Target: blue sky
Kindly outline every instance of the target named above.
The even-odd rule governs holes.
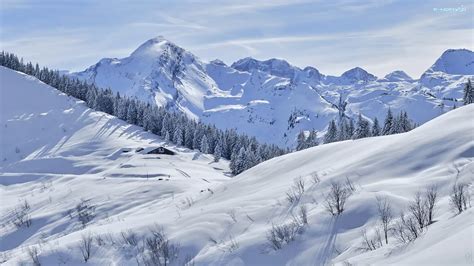
[[[161,35],[205,60],[220,59],[229,64],[241,58],[249,56],[259,59],[282,58],[299,67],[314,66],[325,74],[338,75],[352,67],[359,66],[380,77],[394,70],[401,69],[416,78],[435,62],[444,50],[451,48],[467,48],[473,51],[474,6],[472,1],[411,1],[369,0],[319,1],[315,0],[225,1],[104,1],[55,1],[1,0],[0,5],[1,18],[0,49],[16,53],[26,59],[58,69],[81,70],[95,63],[103,57],[125,57],[146,40]],[[435,11],[435,8],[464,8],[457,10]]]

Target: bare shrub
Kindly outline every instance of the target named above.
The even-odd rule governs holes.
[[[374,239],[369,238],[367,234],[367,230],[365,228],[361,230],[361,233],[363,241],[363,247],[360,249],[367,251],[371,251],[376,249],[379,247],[377,243]]]
[[[21,206],[22,209],[25,210],[30,210],[31,207],[27,200],[24,200]]]
[[[286,192],[286,197],[287,201],[291,204],[293,204],[299,201],[300,197],[300,196],[295,190],[291,189]]]
[[[110,245],[115,246],[117,243],[118,242],[114,236],[110,233],[106,233],[105,235],[104,233],[104,237],[105,241],[109,243]]]
[[[271,248],[275,250],[279,250],[285,245],[289,243],[294,240],[301,228],[300,224],[294,221],[287,224],[278,225],[272,224],[272,227],[267,234],[267,239]]]
[[[294,180],[294,184],[292,186],[286,193],[286,197],[287,199],[290,204],[293,204],[299,201],[305,191],[305,184],[304,180],[300,177],[300,178]]]
[[[102,246],[105,245],[105,241],[103,237],[101,235],[97,235],[95,238],[96,243],[98,246]]]
[[[233,209],[228,212],[227,213],[229,216],[233,221],[235,223],[237,222],[236,213],[237,212]]]
[[[95,206],[94,206],[90,204],[90,200],[81,199],[80,203],[76,205],[76,208],[75,208],[79,222],[81,223],[83,227],[86,227],[89,222],[95,217]]]
[[[451,194],[450,197],[450,201],[451,205],[453,208],[457,213],[461,213],[462,212],[468,208],[468,203],[470,206],[470,201],[467,189],[467,184],[461,183],[456,183],[452,188]]]
[[[12,221],[15,226],[19,228],[22,227],[29,227],[32,225],[32,221],[31,216],[29,213],[31,208],[29,203],[25,200],[24,202],[17,207],[13,209],[13,219]]]
[[[84,262],[88,262],[92,254],[93,244],[93,236],[90,234],[92,233],[82,234],[79,247],[83,258],[84,260]]]
[[[332,182],[329,194],[325,197],[325,204],[326,210],[334,216],[339,215],[344,211],[344,207],[348,197],[351,195],[350,190],[344,186],[340,183],[336,182]]]
[[[351,180],[347,177],[346,176],[345,184],[347,189],[352,193],[356,191],[356,188]]]
[[[41,264],[39,258],[39,249],[35,246],[31,247],[29,247],[27,251],[28,253],[28,255],[31,260],[33,265],[36,266],[40,266]]]
[[[145,238],[145,246],[147,254],[145,256],[144,260],[144,264],[152,266],[157,265],[162,266],[170,265],[178,257],[179,251],[179,245],[171,243],[165,234],[162,228],[157,227],[150,230],[150,235]]]
[[[229,240],[228,251],[231,253],[235,251],[239,248],[239,244],[238,243],[233,236],[234,235],[230,235]]]
[[[298,179],[294,180],[294,186],[293,186],[298,192],[298,194],[303,194],[305,191],[305,182],[300,176]]]
[[[416,221],[420,229],[423,229],[427,223],[427,210],[426,205],[422,198],[421,192],[417,192],[415,195],[414,199],[408,207],[409,211],[411,215]]]
[[[307,212],[307,207],[303,205],[301,206],[300,207],[299,212],[299,216],[302,223],[306,225],[307,223],[308,225]]]
[[[390,229],[390,225],[393,218],[392,209],[390,204],[386,198],[377,197],[377,204],[379,217],[382,224],[383,234],[384,232],[385,243],[388,244],[388,233]]]
[[[427,225],[429,225],[433,223],[433,219],[435,206],[437,201],[438,192],[437,191],[437,187],[435,186],[431,186],[427,188],[425,192],[425,202],[427,210]]]
[[[186,197],[183,201],[183,203],[186,207],[190,208],[194,203],[194,201],[192,197]]]
[[[320,182],[320,178],[318,173],[316,172],[314,172],[310,174],[311,176],[311,180],[314,185],[319,184]]]
[[[138,244],[138,236],[136,233],[129,229],[130,230],[122,231],[121,234],[123,241],[124,244],[132,246],[137,246]]]
[[[414,214],[410,213],[407,217],[403,212],[400,215],[400,219],[395,223],[394,228],[394,234],[397,239],[401,242],[406,243],[410,242],[418,238],[421,233],[421,229],[419,226],[417,218],[412,215]]]

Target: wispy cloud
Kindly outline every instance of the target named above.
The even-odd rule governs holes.
[[[207,61],[218,57],[228,63],[243,57],[251,56],[261,59],[274,57],[283,58],[301,67],[311,64],[327,74],[339,74],[351,67],[360,66],[380,76],[394,69],[402,69],[416,77],[429,66],[445,49],[462,47],[472,49],[474,45],[472,31],[474,27],[472,19],[473,5],[471,1],[463,0],[456,4],[465,6],[468,12],[456,14],[434,13],[433,7],[446,7],[447,2],[440,0],[417,1],[395,0],[356,0],[322,1],[307,0],[223,1],[148,1],[138,4],[133,2],[87,1],[72,8],[64,1],[46,0],[40,4],[34,2],[3,0],[1,4],[2,19],[0,44],[3,49],[15,52],[29,60],[38,61],[56,68],[77,70],[87,67],[103,57],[125,57],[147,39],[162,35]],[[39,14],[55,14],[48,17]]]

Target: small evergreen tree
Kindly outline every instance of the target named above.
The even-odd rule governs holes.
[[[389,107],[385,120],[384,125],[382,131],[382,135],[387,135],[392,134],[393,120],[393,116],[390,108]]]
[[[299,151],[307,148],[306,141],[306,139],[304,131],[300,131],[300,132],[297,137],[297,145],[296,150]]]
[[[200,151],[204,153],[209,153],[209,145],[208,140],[206,135],[204,135],[201,140]]]
[[[355,139],[365,138],[370,136],[370,131],[369,122],[365,119],[364,119],[360,113],[359,113],[356,132],[354,136]]]
[[[379,136],[381,132],[381,129],[379,125],[378,119],[375,117],[373,122],[372,129],[372,136]]]
[[[464,88],[464,95],[463,97],[464,105],[470,104],[474,102],[474,91],[472,86],[471,81],[469,78]]]
[[[318,146],[319,144],[319,142],[317,136],[317,132],[316,130],[312,130],[310,133],[309,137],[308,138],[308,146],[311,147]]]
[[[329,143],[334,142],[338,140],[338,130],[336,124],[334,120],[330,120],[332,121],[329,123],[328,129],[325,135],[324,139],[324,143]]]
[[[222,156],[222,152],[221,143],[218,141],[215,147],[213,157],[214,155],[214,162],[218,162]]]

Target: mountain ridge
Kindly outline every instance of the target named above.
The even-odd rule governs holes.
[[[259,141],[290,147],[294,146],[297,134],[301,131],[315,129],[323,133],[329,121],[336,118],[339,111],[335,107],[340,97],[348,102],[344,115],[355,118],[360,111],[365,117],[383,119],[386,111],[390,108],[397,112],[403,109],[407,110],[414,122],[421,124],[453,107],[462,96],[463,82],[474,75],[470,61],[474,57],[474,53],[466,49],[448,50],[416,81],[402,71],[395,71],[380,79],[359,67],[352,68],[339,76],[323,75],[317,68],[309,66],[302,69],[289,63],[285,60],[274,58],[262,61],[249,57],[238,60],[229,66],[220,60],[206,62],[161,36],[143,42],[129,57],[118,59],[104,59],[84,71],[70,74],[100,87],[109,87],[115,91],[187,114],[189,117],[213,124],[220,128],[235,128],[241,132],[256,136]],[[466,60],[458,63],[459,54],[471,56]],[[465,75],[451,73],[470,73]]]

